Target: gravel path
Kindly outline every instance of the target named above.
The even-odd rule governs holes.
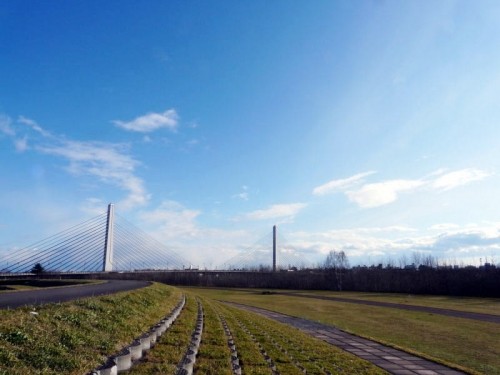
[[[464,373],[414,355],[381,344],[376,342],[347,333],[334,327],[304,319],[295,317],[264,309],[241,304],[224,301],[227,304],[259,314],[272,319],[295,327],[310,335],[342,349],[368,361],[392,374],[401,375],[458,375]]]

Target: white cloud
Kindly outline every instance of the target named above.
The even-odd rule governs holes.
[[[84,175],[96,177],[102,182],[113,185],[127,192],[127,196],[117,204],[121,209],[125,210],[146,204],[150,197],[145,188],[143,180],[135,175],[135,167],[140,164],[130,156],[126,145],[93,141],[86,142],[69,140],[59,135],[53,135],[44,129],[35,121],[24,116],[19,116],[16,122],[17,128],[12,127],[12,121],[7,116],[0,116],[0,131],[12,137],[17,151],[22,152],[28,149],[28,138],[27,131],[31,130],[30,137],[31,149],[41,153],[58,156],[66,159],[69,163],[67,171],[75,175]],[[21,130],[20,125],[24,126],[24,137],[17,136]]]
[[[284,217],[292,218],[300,212],[304,208],[308,205],[307,204],[301,203],[292,203],[290,204],[279,204],[273,205],[266,209],[261,210],[257,210],[246,214],[245,218],[252,220],[261,220],[281,218],[286,218]]]
[[[45,130],[35,121],[26,117],[22,115],[18,117],[17,122],[24,125],[31,127],[34,130],[40,134],[45,137],[47,137],[51,136],[51,134]]]
[[[370,171],[357,174],[348,178],[342,179],[333,180],[325,184],[319,186],[313,189],[313,195],[324,195],[335,192],[342,191],[355,185],[362,182],[365,179],[363,178],[376,173],[375,171]]]
[[[0,132],[6,135],[11,136],[15,136],[15,131],[12,127],[11,125],[12,121],[11,120],[8,116],[0,115]]]
[[[370,172],[360,173],[345,179],[333,180],[328,183],[315,188],[312,194],[319,195],[324,195],[329,193],[340,192],[344,193],[350,201],[355,203],[362,208],[372,208],[382,206],[396,201],[399,197],[401,193],[410,193],[418,191],[425,187],[427,191],[447,191],[473,182],[483,180],[493,174],[477,168],[467,168],[446,173],[443,168],[419,179],[397,179],[359,185],[364,181],[364,177],[371,175],[376,172]]]
[[[249,199],[249,193],[247,192],[243,192],[238,194],[235,196],[243,200],[248,201]]]
[[[161,128],[166,128],[173,131],[177,129],[178,123],[178,119],[179,117],[175,109],[169,109],[162,113],[149,113],[145,115],[138,117],[131,121],[127,122],[122,121],[118,120],[112,121],[115,125],[121,128],[129,131],[140,132],[144,133],[151,132],[157,130]]]
[[[459,228],[459,225],[451,223],[439,223],[441,224],[437,224],[433,225],[429,228],[430,230],[445,231]]]
[[[129,155],[127,146],[120,144],[91,141],[85,142],[69,140],[62,136],[51,134],[45,130],[35,121],[24,116],[19,116],[16,122],[17,126],[24,125],[26,134],[26,128],[31,129],[30,138],[32,145],[31,149],[44,154],[59,156],[67,160],[69,164],[67,168],[68,172],[77,175],[84,175],[96,177],[101,181],[115,186],[127,192],[127,196],[117,204],[121,209],[125,210],[135,207],[144,205],[148,202],[150,197],[145,188],[143,180],[134,174],[135,168],[139,163]],[[21,137],[15,137],[19,132],[12,127],[12,121],[8,117],[0,116],[0,131],[12,137],[17,151],[22,152],[28,150],[28,134]]]
[[[64,140],[60,140],[56,143],[37,147],[37,150],[43,153],[63,157],[69,161],[69,165],[67,169],[70,173],[77,175],[88,175],[98,177],[101,181],[112,184],[128,192],[128,196],[123,201],[116,203],[123,209],[129,209],[133,207],[146,204],[149,199],[149,195],[147,192],[141,179],[134,175],[135,167],[139,164],[127,152],[127,147],[123,145],[99,142],[85,142]]]
[[[145,222],[145,224],[155,228],[155,232],[161,232],[160,236],[164,239],[167,240],[175,239],[181,237],[189,237],[196,236],[198,230],[195,221],[201,212],[198,210],[187,209],[180,204],[174,201],[163,201],[160,206],[153,210],[145,211],[140,214],[140,219]]]
[[[463,260],[470,263],[471,259],[475,257],[474,262],[479,263],[479,257],[499,260],[500,254],[500,223],[486,223],[463,226],[452,225],[449,230],[445,228],[449,225],[443,225],[441,231],[436,230],[442,226],[438,224],[433,227],[432,232],[411,228],[407,231],[401,231],[399,226],[391,226],[383,228],[359,228],[343,229],[320,232],[298,232],[287,234],[287,238],[295,247],[311,254],[315,254],[316,259],[323,261],[326,254],[330,251],[344,251],[354,263],[371,264],[392,259],[396,264],[405,257],[411,263],[411,257],[413,253],[419,253],[436,257],[443,262],[460,264]]]
[[[233,198],[238,198],[242,200],[248,201],[249,200],[249,196],[248,187],[244,185],[243,187],[242,185],[242,192],[241,192],[237,194],[233,195]]]
[[[25,135],[23,138],[17,139],[14,142],[15,147],[17,152],[23,152],[27,150],[28,149],[27,138]]]
[[[459,186],[465,185],[472,182],[481,180],[492,175],[492,174],[482,170],[478,169],[470,168],[459,170],[442,175],[435,179],[432,183],[432,187],[439,190],[445,191],[453,189]]]
[[[175,248],[175,252],[190,261],[195,265],[213,267],[223,261],[232,257],[237,249],[251,240],[251,235],[243,230],[226,230],[214,228],[202,228],[197,221],[202,214],[200,210],[187,208],[175,201],[164,201],[156,209],[140,212],[139,217],[142,226],[151,235],[162,243]]]
[[[403,192],[411,192],[424,185],[426,182],[419,180],[391,180],[379,183],[366,184],[359,189],[345,192],[348,198],[362,208],[370,208],[385,205],[393,202],[397,200],[399,194]]]

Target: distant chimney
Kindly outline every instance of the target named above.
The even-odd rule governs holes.
[[[275,224],[273,227],[273,272],[276,272],[276,252],[277,244],[276,239],[277,229]]]

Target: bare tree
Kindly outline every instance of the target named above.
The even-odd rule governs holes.
[[[326,259],[324,264],[324,268],[328,270],[333,270],[336,278],[338,290],[342,290],[342,280],[343,274],[345,269],[349,268],[349,262],[347,256],[344,251],[337,252],[335,251],[330,251]]]

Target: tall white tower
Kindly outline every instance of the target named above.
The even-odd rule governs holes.
[[[108,206],[106,228],[104,249],[103,268],[103,272],[109,272],[113,270],[113,254],[114,232],[114,204],[109,204]]]

